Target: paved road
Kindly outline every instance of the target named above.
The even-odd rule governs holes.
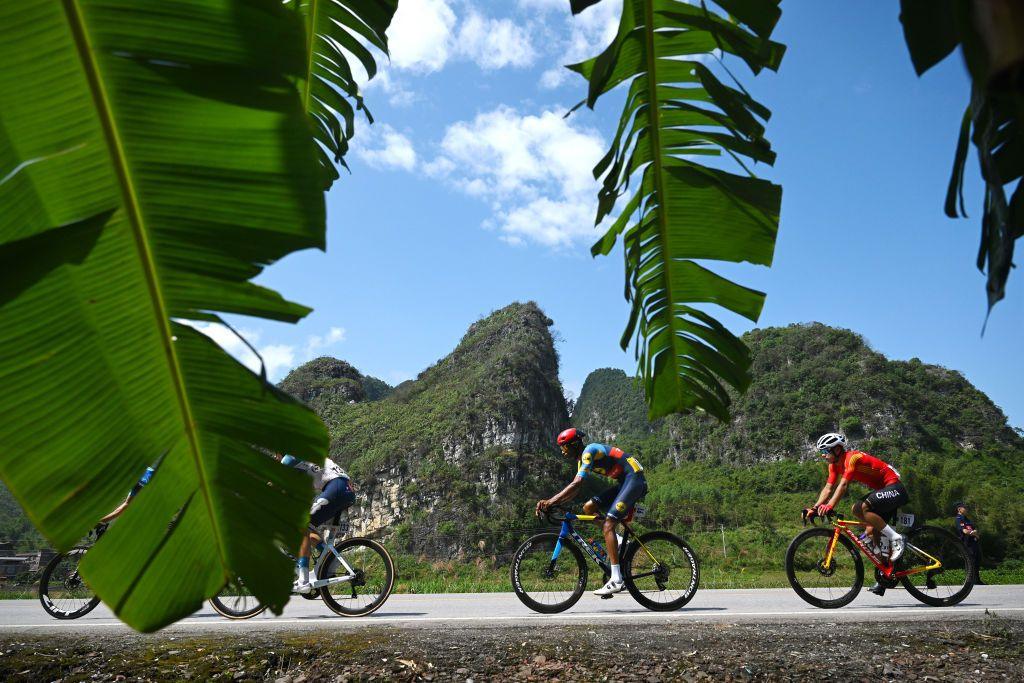
[[[700,622],[714,621],[743,622],[824,620],[829,621],[917,620],[983,617],[987,609],[1009,618],[1024,618],[1024,586],[978,586],[962,604],[951,608],[931,608],[918,603],[901,589],[890,590],[882,599],[864,591],[850,606],[837,610],[821,610],[809,606],[788,589],[732,590],[700,590],[687,607],[672,613],[653,613],[642,608],[626,593],[606,601],[587,594],[572,609],[559,615],[539,615],[524,607],[512,593],[420,595],[395,595],[373,616],[355,619],[336,616],[320,602],[294,599],[279,618],[267,613],[247,621],[229,621],[216,614],[207,606],[162,632],[227,632],[243,630],[297,630],[309,628],[352,629],[374,626],[427,628],[441,624],[478,627],[522,625],[541,620],[547,623],[584,623],[589,622],[655,623],[667,621]],[[75,621],[58,621],[48,616],[36,600],[5,600],[0,602],[0,637],[7,634],[116,632],[129,630],[102,604],[87,616]]]

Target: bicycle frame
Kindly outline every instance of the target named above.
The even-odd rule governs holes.
[[[572,520],[585,521],[605,520],[605,515],[590,515],[584,514],[580,515],[570,512],[566,512],[561,524],[558,540],[552,553],[551,566],[553,567],[560,554],[564,541],[570,540],[574,542],[607,574],[611,571],[609,563],[600,557],[595,549],[572,525]],[[657,561],[628,524],[623,520],[624,533],[620,553],[631,537],[635,540],[655,564]],[[654,574],[655,572],[636,576],[635,578]]]
[[[927,566],[920,566],[901,571],[895,571],[895,567],[891,561],[884,562],[852,531],[850,527],[866,527],[867,523],[857,520],[837,519],[831,521],[835,532],[830,540],[824,561],[824,565],[827,569],[831,564],[832,559],[840,534],[844,535],[854,543],[867,557],[881,574],[886,578],[897,579],[914,574],[935,570],[942,567],[942,562],[907,542],[907,548],[929,559],[931,563]]]
[[[321,554],[312,576],[317,576],[322,566],[328,559],[328,551],[336,557],[347,572],[345,576],[314,580],[309,583],[315,591],[323,587],[352,581],[356,578],[357,573],[334,548],[333,543],[330,542],[333,529],[330,527],[325,528],[324,533],[321,535],[317,529],[310,524],[310,530],[320,536],[326,550]]]

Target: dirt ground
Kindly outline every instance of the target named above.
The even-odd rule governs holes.
[[[120,635],[20,637],[9,633],[0,637],[0,681],[156,681],[179,680],[264,681],[296,683],[363,681],[605,681],[824,681],[903,680],[916,681],[1024,681],[1024,621],[988,616],[981,620],[918,622],[886,624],[807,623],[623,625],[404,629],[364,629],[345,631],[268,632],[194,637]]]

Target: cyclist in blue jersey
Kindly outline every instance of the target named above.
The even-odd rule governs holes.
[[[280,458],[281,463],[304,471],[312,477],[316,492],[310,512],[310,521],[313,526],[319,527],[352,505],[355,499],[355,494],[348,474],[332,460],[327,457],[323,467],[299,460],[288,454]],[[312,532],[304,533],[296,565],[296,579],[293,585],[293,592],[308,593],[313,591],[309,574],[311,550],[312,543],[321,543],[320,537]]]
[[[116,508],[101,519],[98,524],[106,524],[121,515],[131,501],[150,481],[155,471],[154,467],[147,467],[144,473],[137,483],[133,486],[125,500]]]
[[[635,504],[647,493],[648,489],[642,467],[638,461],[620,449],[603,444],[591,443],[584,447],[585,433],[574,427],[560,432],[557,441],[564,455],[579,460],[578,471],[572,482],[553,497],[537,503],[536,511],[538,515],[549,507],[568,501],[576,497],[586,482],[604,488],[603,492],[592,497],[583,507],[584,514],[594,514],[600,510],[606,513],[602,528],[611,568],[611,576],[608,582],[594,594],[604,597],[622,591],[625,587],[621,574],[618,553],[617,525],[629,516]]]

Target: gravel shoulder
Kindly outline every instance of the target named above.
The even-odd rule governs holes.
[[[299,683],[371,680],[496,681],[615,681],[882,680],[955,681],[976,680],[1024,680],[1024,620],[991,615],[978,619],[938,622],[860,623],[822,622],[667,624],[513,626],[484,628],[438,627],[427,629],[369,628],[355,632],[309,631],[293,634],[270,631],[196,637],[126,634],[33,637],[4,634],[0,639],[0,681],[224,680]]]

